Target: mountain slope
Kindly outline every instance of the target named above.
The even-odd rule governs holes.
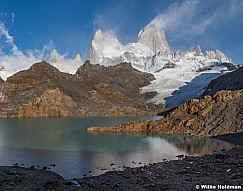
[[[224,90],[242,90],[243,88],[243,67],[240,67],[240,68],[230,73],[223,75],[216,79],[211,81],[207,87],[207,88],[204,93],[204,95],[214,95],[217,91]]]
[[[0,117],[33,117],[86,116],[123,116],[146,115],[155,114],[157,108],[150,105],[145,105],[141,101],[154,95],[149,94],[139,95],[139,88],[150,83],[153,78],[152,74],[145,74],[133,69],[130,64],[125,63],[112,67],[107,68],[97,65],[92,65],[87,62],[79,68],[76,75],[71,75],[60,71],[46,62],[41,62],[33,65],[27,70],[19,72],[7,79],[7,81],[0,85]],[[117,77],[119,73],[119,79],[116,83],[113,81],[115,74]]]
[[[100,82],[110,85],[108,86],[113,86],[122,92],[129,97],[140,101],[142,96],[139,93],[139,88],[148,85],[151,81],[155,79],[154,76],[148,73],[143,73],[135,69],[128,63],[123,63],[119,64],[119,65],[106,67],[98,65],[93,65],[88,61],[86,61],[84,65],[79,68],[76,73],[76,75],[77,75],[84,78],[92,84],[93,83],[95,87],[96,82]]]

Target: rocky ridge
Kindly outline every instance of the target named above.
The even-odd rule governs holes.
[[[193,135],[202,135],[207,136],[218,135],[228,133],[238,132],[242,132],[243,122],[243,90],[236,91],[221,91],[217,92],[214,96],[206,96],[202,98],[198,99],[193,99],[181,105],[170,112],[163,118],[159,120],[151,121],[143,121],[131,123],[124,124],[116,127],[91,127],[87,129],[90,132],[105,132],[120,132],[137,131],[153,133],[179,133]]]
[[[230,73],[223,75],[216,79],[211,81],[207,87],[203,95],[214,95],[217,91],[224,90],[239,90],[243,89],[243,77],[242,79],[243,73],[243,67],[240,67],[240,68]]]
[[[45,62],[37,63],[33,65],[27,70],[19,72],[7,79],[0,87],[0,117],[6,118],[19,117],[50,117],[73,116],[123,116],[146,115],[155,114],[158,110],[157,106],[143,104],[143,100],[154,96],[154,94],[139,94],[139,88],[150,83],[154,79],[152,74],[145,74],[136,70],[129,64],[125,63],[112,67],[107,67],[96,65],[91,65],[88,61],[79,68],[76,75],[72,75],[60,72],[58,69]]]

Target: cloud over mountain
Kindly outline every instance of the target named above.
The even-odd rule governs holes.
[[[55,59],[57,60],[49,60],[51,55],[51,52],[52,54],[54,50],[54,46],[52,42],[53,41],[51,41],[40,50],[34,49],[35,50],[30,50],[25,53],[18,48],[14,41],[14,37],[10,35],[9,31],[5,26],[4,24],[0,22],[0,39],[2,39],[1,43],[0,52],[0,68],[2,68],[0,71],[0,76],[4,79],[6,80],[6,78],[21,70],[24,70],[28,68],[34,63],[41,62],[39,61],[45,60],[50,61],[51,65],[52,64],[60,70],[64,72],[71,73],[75,73],[77,69],[82,63],[81,59],[72,59],[66,58],[66,55],[62,55],[58,53],[57,52]]]
[[[229,22],[234,19],[240,14],[243,7],[243,1],[239,0],[219,1],[217,0],[213,1],[207,0],[203,1],[197,0],[187,0],[180,3],[177,2],[171,5],[164,11],[154,18],[152,21],[160,30],[166,31],[166,33],[173,34],[173,38],[177,38],[178,39],[202,34],[211,27],[212,27],[223,22]]]

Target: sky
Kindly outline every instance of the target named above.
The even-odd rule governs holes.
[[[165,31],[166,36],[170,47],[173,51],[179,50],[184,51],[198,44],[200,45],[203,51],[218,49],[233,59],[233,62],[237,64],[243,64],[243,0],[20,0],[0,0],[0,58],[5,57],[1,61],[17,62],[23,60],[26,62],[31,62],[40,59],[46,59],[51,50],[55,49],[64,57],[68,59],[74,58],[78,52],[84,60],[89,58],[89,48],[94,35],[95,31],[99,29],[103,31],[113,31],[113,33],[119,40],[124,45],[130,42],[136,42],[138,33],[140,30],[152,21],[156,24],[159,29]],[[20,66],[16,65],[13,67],[17,68]]]

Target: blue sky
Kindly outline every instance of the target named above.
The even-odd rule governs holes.
[[[62,54],[66,54],[70,58],[80,53],[83,59],[89,58],[89,47],[95,31],[100,28],[104,31],[109,30],[113,30],[121,43],[136,42],[139,30],[155,19],[161,30],[164,30],[169,44],[172,50],[185,50],[197,44],[201,45],[203,51],[207,50],[218,49],[233,59],[236,64],[243,64],[243,1],[240,0],[173,0],[85,0],[14,0],[0,0],[0,22],[2,27],[12,39],[14,45],[24,53],[35,50],[40,50],[45,46],[50,49],[55,48]],[[7,40],[2,31],[0,42],[2,54],[10,54]]]

